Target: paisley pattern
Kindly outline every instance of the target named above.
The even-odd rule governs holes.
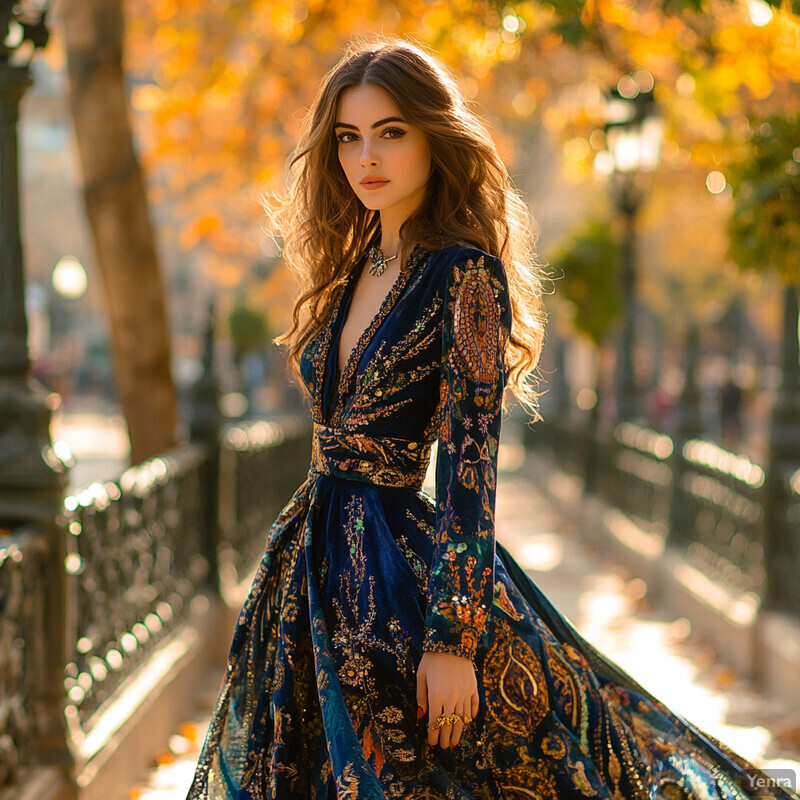
[[[355,268],[333,305],[330,321],[304,351],[300,370],[313,402],[314,444],[309,474],[269,529],[263,558],[234,632],[225,678],[188,797],[192,800],[559,800],[627,800],[795,797],[778,788],[751,789],[757,769],[670,710],[579,636],[493,536],[504,374],[503,357],[512,324],[507,282],[501,261],[473,248],[455,245],[432,253],[417,247],[338,376],[336,350],[361,265]],[[455,749],[428,746],[425,720],[416,718],[416,669],[424,651],[446,651],[472,659],[478,680],[481,709]],[[420,491],[434,441],[438,440],[434,499]]]

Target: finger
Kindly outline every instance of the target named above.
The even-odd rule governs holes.
[[[440,730],[439,743],[442,748],[447,749],[453,744],[453,739],[452,741],[454,727],[452,723],[449,722],[443,726]],[[448,710],[443,713],[446,715],[450,715],[454,714],[452,705],[450,705]]]
[[[418,708],[421,708],[423,715],[428,710],[428,705],[427,694],[428,696],[427,680],[424,671],[418,670],[417,672],[416,697]]]
[[[463,730],[464,726],[463,722],[460,720],[455,723],[453,727],[451,737],[451,746],[454,747],[459,743]],[[464,703],[460,703],[456,708],[455,713],[461,717],[464,715]]]
[[[480,706],[480,699],[477,691],[473,693],[471,700],[471,712],[470,716],[474,719],[478,714]]]
[[[439,729],[439,736],[438,743],[443,749],[447,749],[450,744],[452,728],[452,725],[448,722]]]
[[[433,710],[435,707],[429,703],[428,724],[428,741],[431,746],[435,746],[439,742],[440,736],[440,730],[435,724],[438,716],[444,714],[442,706],[438,706],[439,710],[437,714]]]

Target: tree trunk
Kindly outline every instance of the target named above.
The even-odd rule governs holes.
[[[70,103],[82,170],[85,202],[105,291],[118,396],[127,422],[134,464],[173,446],[178,406],[170,366],[170,348],[161,275],[142,174],[133,145],[122,58],[124,25],[122,0],[64,0],[60,5],[67,53]]]

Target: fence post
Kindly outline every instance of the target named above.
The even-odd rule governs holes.
[[[673,483],[667,533],[667,541],[671,544],[687,544],[692,538],[688,531],[691,523],[686,511],[686,506],[683,493],[683,484],[685,468],[684,446],[689,440],[702,437],[703,429],[700,408],[700,393],[696,378],[699,344],[699,333],[696,323],[692,322],[687,333],[686,350],[686,361],[684,383],[677,406],[677,417],[673,439],[674,445],[671,461]]]
[[[586,426],[582,430],[581,435],[584,440],[584,459],[583,468],[584,490],[585,494],[596,494],[598,490],[598,474],[600,455],[600,443],[599,443],[601,420],[599,411],[600,407],[600,387],[599,380],[596,388],[597,392],[595,402],[590,411]]]
[[[191,440],[205,445],[207,453],[206,461],[201,473],[202,481],[201,501],[204,532],[204,554],[209,564],[208,580],[212,589],[219,591],[219,570],[218,555],[219,533],[219,478],[221,413],[219,404],[220,390],[219,380],[215,367],[214,347],[215,309],[212,301],[208,309],[208,319],[205,337],[202,363],[203,367],[202,375],[192,387],[189,431]]]
[[[63,674],[70,603],[66,602],[64,568],[65,546],[63,532],[55,524],[68,478],[69,457],[52,443],[49,428],[54,397],[31,377],[31,365],[27,342],[28,326],[25,305],[25,272],[19,221],[18,121],[21,100],[31,81],[29,66],[9,63],[14,48],[24,44],[39,48],[47,42],[44,11],[29,8],[21,39],[0,49],[0,240],[0,536],[26,523],[35,522],[47,546],[45,566],[29,589],[43,594],[45,650],[42,662],[44,666],[35,677],[35,702],[29,712],[36,722],[35,756],[40,762],[64,764],[68,758],[63,712],[65,695]],[[4,3],[0,24],[7,33],[11,20],[23,13],[17,5]],[[0,730],[0,736],[10,735],[13,750],[14,728]]]
[[[769,434],[769,451],[765,491],[765,506],[766,526],[765,537],[766,590],[765,605],[771,609],[796,610],[789,598],[795,591],[797,576],[794,571],[799,545],[794,536],[788,516],[790,500],[789,477],[800,465],[800,346],[798,340],[798,296],[800,286],[784,286],[783,340],[782,345],[782,377],[772,410]]]

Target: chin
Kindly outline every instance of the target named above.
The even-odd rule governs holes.
[[[366,208],[372,211],[380,211],[391,206],[392,202],[381,201],[376,198],[367,198],[359,197],[359,199]]]

